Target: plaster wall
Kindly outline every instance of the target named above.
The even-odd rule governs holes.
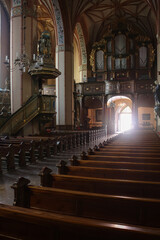
[[[0,18],[1,24],[1,28],[0,45],[1,47],[0,52],[1,50],[0,57],[1,55],[0,62],[0,67],[1,65],[0,74],[0,87],[2,88],[6,88],[6,81],[5,83],[6,78],[9,78],[9,71],[7,69],[5,63],[4,65],[5,57],[5,56],[9,56],[10,52],[10,47],[9,49],[10,43],[10,35],[9,22],[8,22],[6,14],[1,6],[0,7],[0,12],[1,20]]]
[[[65,63],[64,61],[65,58],[63,49],[62,52],[57,46],[56,59],[56,67],[61,73],[61,75],[57,78],[56,79],[56,96],[57,94],[56,109],[57,114],[56,117],[56,124],[59,125],[65,125],[65,66],[64,68]]]
[[[14,61],[16,57],[16,53],[20,54],[22,50],[22,41],[21,43],[22,35],[22,31],[21,16],[16,17],[12,18],[11,23],[11,42],[10,40],[11,48],[11,58],[10,56],[11,62],[11,69],[14,71],[11,71],[11,112],[13,113],[21,107],[22,103],[22,90],[23,86],[22,77],[22,73],[18,68],[14,69],[15,68],[14,63]]]
[[[65,76],[65,87],[66,99],[65,97],[66,113],[65,124],[71,126],[73,126],[74,122],[73,120],[74,118],[74,104],[73,93],[74,89],[73,72],[73,52],[71,51],[66,51],[65,55],[65,59],[66,63],[65,62],[66,67]]]
[[[159,75],[160,71],[160,37],[159,37],[157,45],[157,80],[160,85],[160,73]]]
[[[77,46],[75,42],[74,43],[74,79],[76,83],[79,83],[80,81],[79,64],[79,55]]]
[[[147,128],[154,127],[156,130],[156,122],[154,114],[154,109],[152,108],[143,107],[139,107],[138,110],[138,119],[139,127],[142,128]],[[143,120],[142,117],[143,114],[150,114],[150,120]]]

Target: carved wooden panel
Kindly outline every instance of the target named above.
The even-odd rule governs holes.
[[[85,95],[98,95],[105,94],[105,82],[101,83],[93,83],[83,84],[83,88],[82,93]]]
[[[116,93],[117,91],[117,82],[113,81],[107,81],[106,84],[105,93],[108,94]]]
[[[143,93],[148,92],[152,93],[153,91],[154,86],[155,86],[153,82],[151,81],[138,81],[140,82],[136,82],[135,85],[135,91],[138,93]]]
[[[99,96],[95,97],[90,96],[86,96],[84,99],[84,107],[92,109],[101,108],[102,108],[102,97]]]
[[[127,93],[133,93],[134,91],[134,81],[121,82],[117,81],[107,81],[106,84],[106,92],[104,93],[109,94]]]
[[[130,81],[126,82],[121,82],[120,85],[120,93],[134,93],[134,81]]]

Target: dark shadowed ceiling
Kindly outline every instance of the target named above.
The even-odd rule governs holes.
[[[138,30],[143,34],[148,36],[154,41],[156,40],[157,28],[157,19],[159,22],[160,10],[160,0],[59,0],[60,8],[61,6],[63,20],[65,25],[68,26],[67,31],[71,30],[74,31],[75,26],[77,22],[81,23],[87,41],[93,42],[98,40],[104,35],[108,28],[108,27],[112,27],[117,24],[117,22],[127,23],[134,26]],[[53,27],[53,20],[49,17],[53,15],[52,0],[37,0],[37,4],[39,5],[38,15],[40,23],[44,25],[46,21],[50,31]],[[6,9],[10,8],[10,0],[0,0],[4,5]]]
[[[68,7],[69,14],[71,17],[71,23],[74,29],[76,22],[80,21],[82,25],[86,31],[87,36],[89,40],[96,41],[100,39],[105,33],[108,26],[112,26],[111,27],[119,22],[127,23],[132,25],[142,33],[140,34],[148,35],[154,41],[156,37],[157,29],[156,24],[159,6],[159,0],[89,0],[91,1],[85,0],[60,0],[62,11],[63,12],[64,1]]]

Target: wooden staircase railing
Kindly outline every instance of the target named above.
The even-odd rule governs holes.
[[[26,102],[24,106],[23,106],[19,109],[13,114],[8,118],[4,124],[0,126],[0,135],[13,135],[15,134],[39,114],[55,114],[55,106],[56,96],[52,95],[38,95],[34,97],[30,100],[31,101]]]

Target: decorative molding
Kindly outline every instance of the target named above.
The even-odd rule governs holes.
[[[58,36],[58,45],[64,45],[64,29],[62,17],[60,7],[58,1],[59,0],[52,0],[54,8],[54,11],[56,19],[57,26]]]
[[[11,17],[14,17],[22,15],[23,8],[20,4],[20,6],[13,7],[11,10]],[[25,8],[23,13],[27,16],[25,17],[36,17],[37,15],[36,8],[27,8],[29,7]]]
[[[77,23],[76,28],[79,38],[80,46],[81,53],[82,59],[82,65],[88,64],[87,63],[87,55],[85,41],[82,29],[80,23]]]
[[[104,96],[105,92],[105,82],[100,82],[102,83],[95,82],[97,83],[86,83],[81,86],[83,86],[82,93],[85,95],[100,95],[101,97],[102,93]]]
[[[87,65],[86,64],[84,65],[80,65],[79,67],[79,71],[87,71]]]
[[[65,51],[65,49],[64,45],[57,45],[56,48],[56,52],[61,52]]]
[[[16,17],[22,15],[22,7],[20,6],[18,7],[12,8],[11,11],[11,17]]]
[[[130,93],[134,93],[134,81],[128,81],[124,82],[118,81],[106,81],[105,95],[106,94],[121,94]]]
[[[22,3],[21,0],[13,0],[12,3],[13,3],[13,7],[21,6]]]

